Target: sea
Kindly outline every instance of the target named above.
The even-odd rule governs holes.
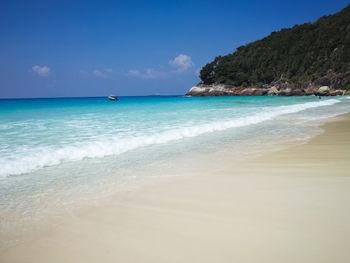
[[[157,178],[182,174],[188,169],[199,166],[197,155],[209,155],[226,148],[234,160],[248,158],[268,150],[277,150],[284,146],[307,142],[311,138],[322,132],[321,125],[327,118],[350,112],[350,100],[347,96],[319,98],[315,96],[301,97],[215,97],[146,96],[142,97],[120,97],[119,102],[109,101],[107,97],[77,98],[0,99],[0,227],[1,245],[7,245],[17,241],[24,232],[34,231],[32,222],[43,220],[49,216],[61,217],[74,212],[81,203],[98,203],[99,198],[139,187]]]

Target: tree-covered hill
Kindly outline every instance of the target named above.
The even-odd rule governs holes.
[[[327,75],[339,76],[350,71],[350,5],[336,14],[322,17],[313,23],[306,23],[302,25],[297,25],[292,28],[287,29],[283,29],[277,32],[272,32],[269,36],[262,39],[237,48],[236,52],[225,56],[219,56],[212,62],[203,67],[200,72],[200,77],[203,84],[225,84],[244,87],[248,86],[252,87],[270,83],[282,79],[297,85],[309,81],[313,81]]]

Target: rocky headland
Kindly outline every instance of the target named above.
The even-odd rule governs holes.
[[[350,95],[350,4],[342,10],[332,15],[323,16],[313,23],[308,22],[301,25],[296,25],[291,28],[284,28],[279,31],[273,32],[268,36],[261,39],[236,48],[236,52],[223,56],[218,56],[211,62],[205,65],[200,71],[201,83],[190,89],[186,96],[306,96],[310,95],[325,96]]]
[[[350,91],[347,87],[350,82],[350,72],[341,77],[323,77],[313,82],[306,82],[300,85],[293,84],[283,80],[280,80],[259,86],[247,87],[243,87],[224,84],[203,84],[201,83],[191,88],[185,96],[207,97],[214,96],[308,96],[312,95],[319,96],[335,96],[350,95]]]

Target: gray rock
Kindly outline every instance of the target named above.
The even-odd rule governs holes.
[[[330,91],[330,90],[329,86],[324,86],[320,87],[317,91],[316,95],[322,96],[326,96],[329,95]]]
[[[336,90],[334,91],[330,91],[330,94],[328,95],[333,96],[340,96],[344,95],[345,92],[342,90]]]
[[[196,86],[192,87],[189,91],[185,96],[232,96],[234,87],[233,86],[225,85],[217,84],[219,85],[201,85],[203,84]]]
[[[350,84],[350,71],[342,76],[337,76],[335,75],[322,77],[313,82],[309,81],[301,84],[291,84],[284,80],[283,79],[259,86],[237,87],[231,85],[221,84],[212,84],[208,85],[204,84],[199,84],[191,88],[185,96],[263,96],[267,95],[272,96],[307,96],[311,95],[322,96],[332,96],[345,95],[344,89]]]
[[[261,88],[245,88],[247,89],[243,89],[240,95],[243,96],[263,96],[267,94],[268,90],[269,89]]]
[[[276,86],[273,86],[268,90],[267,95],[272,96],[280,94],[279,93],[278,88],[277,90]]]
[[[309,84],[309,85],[305,90],[304,88],[305,95],[309,96],[312,95],[316,94],[318,90],[319,89],[311,84]]]
[[[280,89],[279,96],[292,96],[292,89],[290,88],[286,88],[281,90]]]
[[[291,93],[291,96],[304,96],[305,94],[305,92],[303,90],[299,89],[293,89]]]
[[[254,88],[247,88],[243,90],[242,89],[241,96],[253,96],[254,92],[258,89]]]

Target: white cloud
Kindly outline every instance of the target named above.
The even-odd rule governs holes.
[[[95,77],[100,78],[106,78],[110,77],[113,72],[114,74],[114,70],[110,68],[106,68],[108,69],[96,69],[92,71],[92,73]]]
[[[164,77],[167,74],[164,72],[158,71],[150,68],[143,71],[135,70],[129,70],[127,73],[128,76],[140,78],[147,79],[152,79]]]
[[[97,70],[97,69],[93,71],[93,75],[96,77],[101,78],[107,78],[107,74],[102,71],[103,70]]]
[[[156,70],[152,68],[150,68],[143,70],[138,70],[134,69],[127,72],[127,75],[131,77],[146,79],[152,79],[168,77],[184,73],[194,66],[194,64],[192,61],[191,57],[183,54],[181,54],[176,57],[173,60],[169,61],[169,65],[174,68],[175,68],[175,70],[168,67],[168,69],[164,69],[160,66],[161,70]]]
[[[36,65],[32,67],[32,71],[36,73],[37,74],[42,77],[46,77],[48,76],[50,72],[50,68],[46,66],[41,66],[43,67]]]
[[[135,77],[140,77],[141,76],[141,72],[138,70],[129,70],[127,73],[127,75]]]
[[[176,68],[178,72],[183,72],[187,70],[193,66],[194,64],[192,61],[191,57],[184,54],[181,54],[179,55],[173,59],[174,60],[169,61],[169,65],[170,65]]]

